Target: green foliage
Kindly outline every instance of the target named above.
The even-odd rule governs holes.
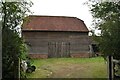
[[[18,74],[17,69],[18,71],[17,67],[18,69],[18,63],[20,62],[15,62],[19,59],[17,58],[24,59],[25,59],[27,54],[25,53],[27,53],[27,49],[25,44],[22,38],[21,36],[20,38],[20,28],[22,27],[18,27],[21,25],[24,18],[27,15],[26,12],[30,12],[29,9],[29,8],[32,4],[28,2],[24,2],[20,1],[22,2],[1,2],[2,12],[1,11],[2,15],[2,77],[5,78],[17,78],[19,77],[14,75]]]
[[[109,2],[105,1],[107,2],[103,2],[101,3],[97,2],[94,4],[92,4],[91,11],[93,16],[96,20],[95,24],[97,24],[96,27],[101,30],[101,34],[99,38],[98,40],[97,38],[97,40],[100,45],[100,49],[104,56],[105,57],[109,55],[113,55],[115,57],[113,58],[119,59],[120,57],[120,34],[119,36],[120,32],[120,1],[116,2]]]

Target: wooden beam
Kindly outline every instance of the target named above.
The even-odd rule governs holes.
[[[108,69],[108,76],[109,80],[113,80],[114,76],[113,65],[113,56],[109,56],[107,57]]]

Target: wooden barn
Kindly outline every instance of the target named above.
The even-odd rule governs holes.
[[[57,16],[44,16],[30,15],[27,21],[23,23],[22,32],[22,34],[25,40],[28,45],[30,57],[35,58],[44,58],[61,57],[89,57],[91,56],[90,49],[89,45],[91,44],[89,39],[88,34],[89,31],[86,26],[84,22],[84,21],[81,20],[75,17],[71,17]]]

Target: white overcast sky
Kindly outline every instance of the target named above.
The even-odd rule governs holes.
[[[56,16],[67,16],[76,17],[84,21],[89,30],[90,30],[91,27],[92,29],[92,16],[87,5],[83,5],[83,3],[84,3],[89,0],[30,0],[35,4],[30,8],[33,13],[34,11],[33,15],[41,15]]]

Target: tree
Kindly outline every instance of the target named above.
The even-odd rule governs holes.
[[[18,62],[17,63],[18,59],[18,58],[23,59],[27,58],[26,57],[26,53],[27,49],[23,40],[21,36],[20,38],[20,31],[19,31],[21,27],[17,27],[21,25],[24,18],[27,14],[27,12],[30,12],[29,7],[33,6],[32,5],[32,2],[28,1],[10,2],[2,1],[1,3],[2,13],[1,11],[2,15],[2,76],[3,80],[5,78],[19,78],[15,76],[17,74],[16,70],[17,72]]]
[[[120,57],[120,34],[119,36],[120,32],[120,1],[114,2],[110,2],[104,1],[106,2],[94,2],[90,8],[91,10],[91,12],[95,20],[94,20],[96,25],[95,25],[97,29],[101,30],[101,33],[99,39],[97,39],[97,40],[100,45],[100,49],[101,53],[103,53],[104,58],[105,57],[109,55],[113,55],[115,59],[119,59]],[[95,0],[91,0],[89,1],[93,1]]]

